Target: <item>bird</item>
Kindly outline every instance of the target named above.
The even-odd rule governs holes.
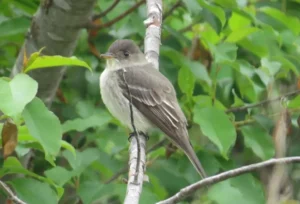
[[[100,89],[102,100],[109,112],[125,126],[134,131],[131,121],[131,113],[133,114],[135,128],[139,132],[146,133],[153,128],[157,128],[167,135],[173,144],[182,149],[202,178],[206,178],[206,174],[195,152],[189,139],[189,135],[187,129],[187,121],[185,116],[179,105],[173,85],[162,73],[155,69],[153,64],[147,61],[145,56],[133,40],[126,39],[119,39],[112,43],[106,53],[99,55],[106,60],[106,65],[104,70],[100,76]],[[130,102],[132,105],[132,113],[130,110]]]

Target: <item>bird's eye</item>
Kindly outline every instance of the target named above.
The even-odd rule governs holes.
[[[129,52],[128,51],[124,51],[124,56],[127,57],[129,56]]]

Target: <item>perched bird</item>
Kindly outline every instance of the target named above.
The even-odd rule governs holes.
[[[102,73],[100,77],[100,88],[103,102],[114,117],[115,117],[122,123],[127,126],[133,131],[130,114],[130,107],[129,102],[132,101],[132,106],[134,122],[137,131],[145,133],[150,129],[157,127],[165,133],[173,143],[184,151],[202,178],[207,177],[194,151],[190,142],[188,132],[186,127],[187,121],[178,103],[175,90],[171,82],[150,63],[146,60],[145,56],[134,42],[130,40],[116,40],[109,48],[108,52],[100,56],[107,60],[106,68]]]

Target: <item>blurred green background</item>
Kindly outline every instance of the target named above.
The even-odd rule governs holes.
[[[203,166],[209,175],[272,158],[276,152],[284,151],[283,156],[295,156],[300,154],[298,120],[300,105],[300,97],[285,94],[299,89],[298,80],[300,68],[300,0],[293,0],[163,0],[163,18],[160,53],[160,70],[173,84],[176,89],[179,102],[188,120],[191,141]],[[61,145],[65,147],[53,154],[48,150],[52,148],[51,143],[33,140],[29,126],[19,124],[19,141],[14,154],[6,159],[0,172],[1,180],[7,181],[19,197],[31,204],[40,203],[110,203],[115,204],[122,203],[126,192],[126,185],[123,180],[127,175],[126,167],[128,160],[128,137],[129,131],[108,113],[101,99],[99,88],[99,77],[105,66],[105,62],[97,57],[94,51],[105,52],[113,41],[124,38],[132,39],[143,49],[145,30],[143,22],[146,18],[146,5],[143,3],[132,12],[108,27],[91,30],[82,29],[74,56],[90,64],[93,72],[76,67],[69,68],[63,78],[50,109],[61,121],[53,126],[50,115],[41,130],[45,132],[58,128],[63,132]],[[149,204],[165,199],[174,194],[187,185],[199,180],[199,176],[183,153],[166,142],[147,154],[147,173],[151,182],[144,184],[140,203]],[[189,196],[183,203],[227,203],[258,204],[267,202],[274,168],[269,167],[218,183]],[[9,77],[31,22],[31,18],[39,7],[40,2],[36,0],[1,0],[0,5],[0,77]],[[290,165],[285,167],[283,179],[278,195],[283,203],[299,203],[299,165]],[[108,14],[94,22],[99,25],[109,22],[136,4],[134,0],[119,1]],[[166,137],[159,131],[154,129],[146,146],[151,148]],[[112,5],[114,1],[97,0],[92,14],[99,14]],[[234,107],[244,106],[273,98],[283,95],[282,100],[235,111]],[[288,130],[284,135],[278,136],[278,128],[282,128],[282,122]],[[32,109],[46,111],[39,100]],[[28,164],[22,167],[23,162],[28,156],[29,151],[31,156]],[[121,174],[114,180],[107,183],[121,169]],[[0,190],[0,198],[6,198],[6,194]],[[26,113],[22,114],[26,123]],[[61,141],[60,137],[53,140]]]

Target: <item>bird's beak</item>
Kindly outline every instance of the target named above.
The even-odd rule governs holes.
[[[110,59],[114,58],[113,54],[111,53],[106,53],[102,54],[99,56],[105,59]]]

